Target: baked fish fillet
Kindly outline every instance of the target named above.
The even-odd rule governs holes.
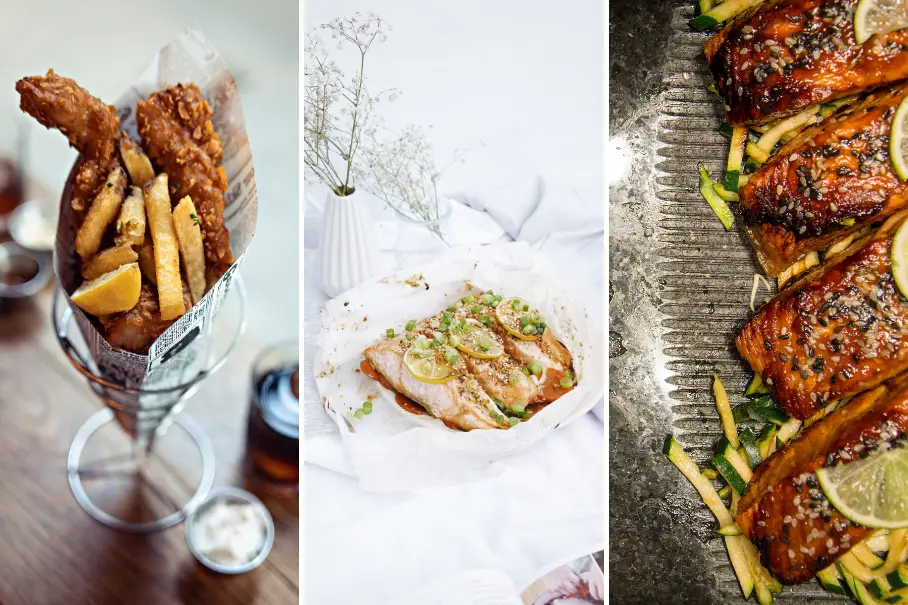
[[[863,392],[908,369],[908,301],[898,291],[891,270],[891,248],[893,236],[908,214],[907,210],[890,217],[874,236],[853,245],[839,256],[839,262],[831,262],[792,285],[760,309],[758,313],[742,330],[736,340],[738,350],[754,371],[760,374],[772,389],[777,403],[791,416],[804,420],[831,402]]]
[[[870,94],[858,104],[805,131],[786,145],[752,175],[739,192],[745,230],[759,261],[769,276],[775,277],[804,254],[820,250],[876,221],[880,221],[908,205],[908,183],[900,180],[893,170],[889,155],[889,139],[893,118],[899,105],[908,94],[908,86],[901,84]]]
[[[571,374],[571,355],[557,340],[547,326],[539,338],[528,340],[518,338],[509,332],[495,319],[495,304],[482,301],[492,293],[478,292],[469,304],[457,306],[415,323],[412,332],[414,337],[423,337],[430,342],[440,336],[439,327],[457,321],[473,321],[486,325],[502,346],[504,352],[496,358],[480,358],[461,351],[459,355],[464,364],[464,374],[440,384],[423,382],[414,377],[404,364],[404,355],[412,343],[402,336],[389,337],[364,351],[364,356],[378,374],[384,377],[394,390],[423,406],[429,413],[449,424],[468,430],[479,428],[507,428],[507,420],[499,410],[523,417],[529,405],[550,403],[571,390],[574,386],[563,387],[560,380]],[[536,375],[528,370],[538,365]]]
[[[756,8],[745,13],[707,42],[705,51],[718,93],[725,105],[728,122],[733,125],[750,125],[766,123],[816,104],[899,81],[908,77],[908,30],[873,36],[863,44],[856,43],[852,19],[859,0],[766,0]]]
[[[411,374],[404,364],[404,356],[409,344],[403,336],[384,339],[364,351],[364,357],[388,382],[394,390],[422,405],[433,416],[465,430],[499,428],[507,428],[507,423],[494,419],[501,416],[493,400],[473,375],[469,373],[464,374],[439,384],[420,381]]]
[[[815,472],[822,467],[848,463],[877,448],[885,448],[908,435],[908,381],[900,377],[887,386],[880,386],[857,397],[805,431],[800,437],[759,465],[738,506],[737,523],[761,553],[763,563],[781,582],[790,584],[807,581],[874,531],[852,523],[832,507],[818,485]]]

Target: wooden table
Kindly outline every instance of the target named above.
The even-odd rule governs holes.
[[[269,495],[247,480],[242,469],[245,441],[250,364],[261,347],[245,336],[223,369],[204,384],[186,408],[213,441],[217,459],[216,485],[238,485],[258,494],[270,510],[276,525],[275,545],[269,557],[260,568],[239,576],[219,576],[198,564],[186,546],[182,524],[154,534],[135,535],[112,530],[92,519],[76,502],[67,483],[66,454],[78,427],[103,405],[61,353],[50,323],[51,288],[33,300],[0,307],[0,605],[195,605],[280,605],[298,602],[298,563],[299,543],[298,498]],[[123,507],[145,507],[166,506],[169,499],[185,501],[191,493],[191,472],[186,463],[192,453],[175,448],[162,452],[158,470],[168,484],[165,493],[127,489]],[[122,440],[118,432],[109,427],[96,438],[105,447],[104,439]]]

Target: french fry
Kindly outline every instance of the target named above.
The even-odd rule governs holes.
[[[120,154],[133,185],[143,187],[154,178],[154,170],[148,157],[141,148],[130,137],[123,137],[120,141]]]
[[[143,276],[156,286],[157,284],[154,252],[154,248],[150,237],[145,239],[144,243],[138,250],[138,263]]]
[[[126,185],[126,176],[123,170],[118,167],[112,170],[100,192],[95,198],[82,224],[78,229],[75,240],[75,249],[84,263],[99,251],[103,234],[110,223],[115,219],[123,201],[123,196]]]
[[[83,278],[87,281],[92,280],[104,274],[115,270],[123,265],[137,262],[138,255],[130,244],[122,244],[102,251],[92,258],[88,263],[84,265],[82,272]]]
[[[117,245],[126,244],[139,247],[145,242],[146,218],[143,193],[140,187],[132,186],[129,195],[122,204],[120,215],[116,223],[117,235],[114,240]]]
[[[184,196],[174,209],[172,215],[185,273],[193,304],[197,303],[204,295],[206,286],[204,253],[199,220],[193,202],[189,196]]]
[[[153,241],[159,306],[162,320],[174,319],[185,313],[185,309],[180,271],[178,246],[171,213],[171,204],[168,189],[168,178],[166,174],[159,174],[146,191],[145,200],[147,218]]]

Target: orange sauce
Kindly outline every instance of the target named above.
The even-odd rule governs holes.
[[[428,413],[422,406],[403,395],[395,391],[386,378],[379,373],[369,361],[364,359],[360,364],[360,371],[371,379],[377,381],[385,388],[395,393],[395,401],[401,408],[410,413],[424,415]]]
[[[564,377],[564,373],[549,369],[546,372],[546,379],[541,396],[542,400],[546,402],[553,402],[573,389],[573,385],[567,388],[560,387],[559,381]]]

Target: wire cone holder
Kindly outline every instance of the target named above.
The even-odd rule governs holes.
[[[67,359],[86,379],[91,389],[105,405],[80,427],[70,447],[67,464],[68,479],[76,501],[96,520],[115,529],[138,533],[158,531],[179,523],[203,501],[212,487],[215,473],[215,456],[211,441],[200,426],[182,410],[204,381],[224,365],[245,328],[246,294],[241,277],[236,274],[229,292],[224,301],[224,307],[235,307],[231,311],[219,313],[210,334],[197,338],[193,345],[192,363],[187,365],[176,380],[171,376],[166,384],[133,388],[101,375],[82,338],[62,289],[58,286],[53,303],[52,318],[57,339]],[[129,474],[156,494],[166,493],[150,474],[149,469],[159,441],[172,425],[177,425],[198,452],[201,462],[201,470],[194,493],[184,502],[174,502],[172,497],[167,497],[172,509],[166,514],[147,515],[141,520],[135,520],[105,509],[86,489],[86,483],[111,481]],[[128,451],[85,463],[82,458],[88,444],[97,433],[114,420],[129,437]],[[106,491],[125,491],[122,484]]]

